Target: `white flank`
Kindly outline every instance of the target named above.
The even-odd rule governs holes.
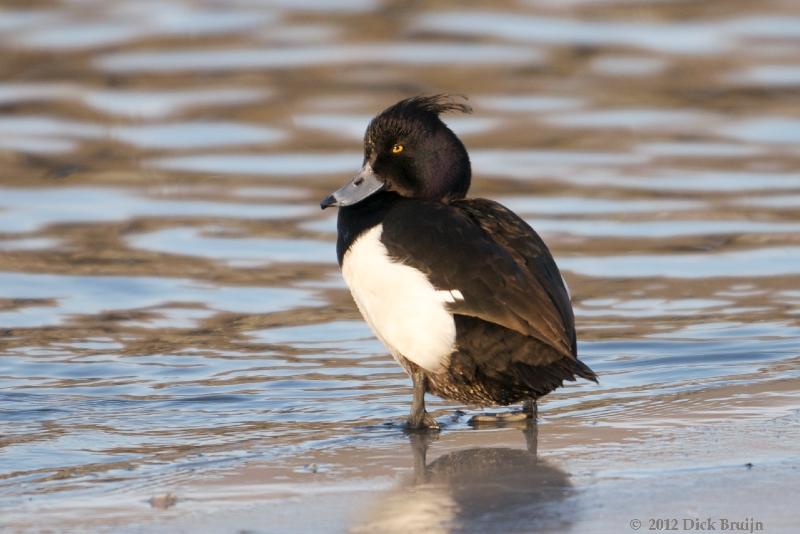
[[[387,347],[395,358],[402,356],[426,370],[434,372],[446,363],[454,347],[456,332],[453,316],[446,310],[446,303],[464,299],[459,290],[436,290],[423,272],[404,264],[392,261],[381,241],[382,224],[365,231],[351,246],[344,256],[342,266],[343,276],[361,313],[375,334]]]

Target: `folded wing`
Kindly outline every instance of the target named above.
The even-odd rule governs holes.
[[[558,269],[547,247],[535,231],[514,213],[496,202],[483,199],[468,199],[446,204],[431,202],[408,203],[395,208],[383,222],[382,241],[392,257],[425,272],[436,289],[452,292],[448,305],[451,313],[479,318],[541,341],[567,357],[576,358],[576,345],[573,314],[568,294]]]

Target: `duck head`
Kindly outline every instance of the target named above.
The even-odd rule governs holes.
[[[403,197],[445,201],[465,197],[470,184],[471,172],[468,154],[463,144],[439,117],[440,113],[455,111],[469,113],[472,108],[461,102],[455,101],[447,95],[418,96],[403,100],[384,110],[371,121],[366,131],[364,141],[364,158],[361,171],[342,187],[321,201],[321,208],[352,206],[382,191],[392,192]]]

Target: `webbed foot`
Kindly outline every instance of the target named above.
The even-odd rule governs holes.
[[[519,422],[524,421],[528,419],[528,414],[522,411],[495,414],[489,413],[476,415],[471,418],[468,423],[472,425],[508,423]]]
[[[499,424],[523,422],[531,420],[535,423],[538,418],[538,409],[536,399],[528,399],[523,404],[522,410],[503,413],[489,413],[476,415],[471,418],[468,423],[472,425],[489,424]]]
[[[409,417],[406,424],[406,429],[412,431],[438,431],[440,427],[439,423],[426,411],[416,413],[412,413]]]

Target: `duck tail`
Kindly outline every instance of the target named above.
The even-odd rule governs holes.
[[[580,377],[591,381],[595,383],[599,383],[598,378],[596,373],[584,363],[576,358],[574,361],[573,369],[572,369],[575,375]]]

